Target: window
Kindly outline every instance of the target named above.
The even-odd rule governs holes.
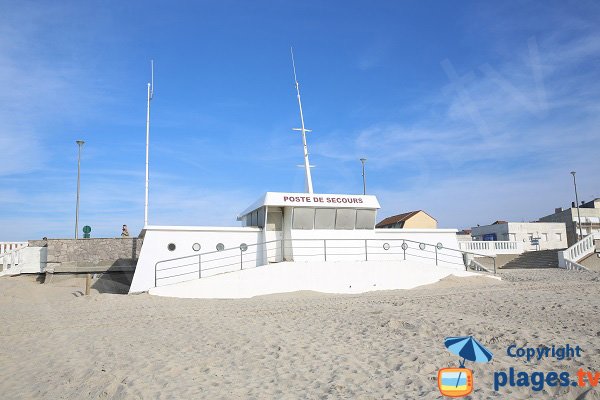
[[[531,241],[533,240],[533,233],[527,233],[528,240]]]
[[[174,251],[176,249],[176,245],[173,243],[169,243],[167,247],[169,251]]]
[[[546,233],[542,233],[541,235],[541,239],[542,241],[546,241],[547,243],[548,239],[548,234]]]
[[[335,227],[336,213],[336,209],[315,209],[315,229],[328,229],[333,230]]]
[[[309,230],[313,229],[314,221],[315,209],[311,208],[294,208],[293,212],[293,216],[292,229]]]
[[[375,210],[356,210],[356,229],[374,229],[375,224],[376,212]]]
[[[336,218],[335,229],[346,230],[350,230],[354,229],[356,218],[356,209],[337,209]]]
[[[256,211],[257,213],[257,221],[255,226],[262,228],[264,227],[265,213],[265,209],[263,206]]]
[[[273,210],[269,209],[267,213],[267,227],[266,227],[268,231],[282,231],[282,225],[283,217],[282,210],[280,209],[275,209]]]
[[[518,240],[516,238],[516,233],[509,233],[509,239],[510,241],[514,241]]]

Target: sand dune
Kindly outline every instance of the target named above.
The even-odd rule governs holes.
[[[0,396],[7,399],[185,399],[197,398],[210,399],[429,399],[440,398],[436,381],[438,368],[458,365],[458,359],[443,347],[443,337],[472,334],[495,354],[491,364],[467,364],[474,370],[475,388],[472,399],[575,398],[589,388],[549,388],[537,393],[528,388],[506,387],[493,391],[493,373],[513,367],[523,371],[568,371],[573,374],[581,367],[600,371],[600,284],[598,274],[551,270],[502,272],[503,281],[475,278],[449,278],[432,285],[404,291],[373,292],[359,295],[326,295],[302,292],[235,300],[174,299],[143,295],[94,294],[81,297],[84,286],[82,279],[60,280],[42,285],[29,278],[0,278],[0,321],[2,341],[0,348]],[[583,357],[560,361],[547,359],[529,363],[506,356],[506,348],[513,343],[523,346],[574,344],[584,348]],[[597,388],[582,396],[588,399],[600,398]]]

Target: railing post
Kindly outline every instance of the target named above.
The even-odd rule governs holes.
[[[324,256],[324,261],[327,261],[327,254],[326,239],[323,239]]]
[[[155,287],[157,287],[157,264],[159,263],[156,263],[155,266]]]
[[[201,254],[198,254],[199,260],[198,259],[199,275],[199,279],[201,279]]]
[[[367,239],[364,240],[365,252],[365,261],[368,261],[368,254],[367,243]]]
[[[494,256],[493,260],[494,274],[496,274],[496,259]]]
[[[241,247],[240,248],[240,270],[244,269],[243,268],[243,251]]]
[[[284,257],[284,242],[285,240],[282,235],[281,244],[281,262],[283,262],[285,258]]]
[[[438,266],[438,251],[437,246],[433,247],[435,248],[435,256],[436,266]]]
[[[402,247],[403,251],[403,259],[406,260],[406,251],[405,246],[406,248],[405,243],[407,242],[403,241]]]

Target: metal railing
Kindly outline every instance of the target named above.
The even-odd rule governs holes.
[[[160,261],[155,264],[155,287],[188,281],[223,273],[258,267],[272,262],[321,260],[326,261],[394,261],[412,259],[424,260],[435,265],[473,267],[473,257],[484,257],[492,259],[494,272],[496,273],[495,256],[444,247],[440,242],[436,245],[407,239],[278,239],[230,248],[169,259]]]

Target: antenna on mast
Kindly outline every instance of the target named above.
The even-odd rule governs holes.
[[[151,61],[151,81],[147,85],[147,107],[146,130],[146,150],[145,173],[145,193],[144,216],[144,227],[148,226],[148,210],[149,188],[149,145],[150,123],[150,103],[153,97],[154,75],[154,64],[152,59]]]
[[[301,131],[302,135],[304,158],[304,162],[306,185],[306,192],[312,194],[313,192],[313,187],[308,154],[306,136],[306,132],[310,132],[312,131],[305,128],[299,85],[297,78],[293,51],[293,47],[290,47],[293,69],[295,85],[297,92],[297,96],[300,114],[301,124],[301,128],[292,128],[296,131]]]

